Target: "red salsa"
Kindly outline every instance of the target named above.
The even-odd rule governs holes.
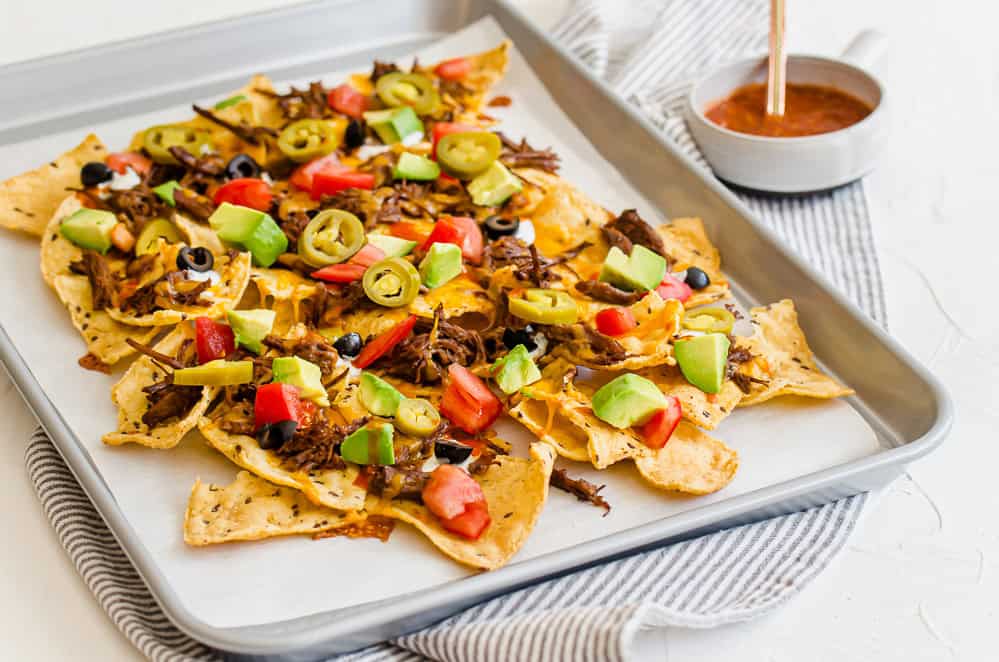
[[[831,87],[807,84],[788,83],[786,92],[785,113],[782,118],[767,117],[766,112],[766,84],[754,83],[736,89],[731,95],[708,108],[706,115],[709,120],[723,127],[737,132],[770,137],[800,137],[836,131],[858,123],[873,111],[866,103],[851,95]]]

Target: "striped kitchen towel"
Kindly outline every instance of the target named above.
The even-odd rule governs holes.
[[[842,549],[864,507],[865,494],[810,510],[720,532],[577,572],[486,602],[430,628],[344,657],[347,661],[430,659],[460,662],[523,660],[626,660],[642,638],[661,632],[666,626],[707,627],[753,618],[778,606],[800,591]],[[553,33],[561,42],[703,164],[678,112],[690,78],[720,61],[765,50],[768,0],[586,0],[576,3]],[[170,624],[49,440],[39,430],[26,451],[27,468],[48,517],[83,578],[114,623],[144,655],[156,661],[221,659],[219,655],[184,635]],[[742,194],[742,199],[804,257],[817,266],[877,320],[884,323],[885,304],[862,183],[808,197],[779,199]]]

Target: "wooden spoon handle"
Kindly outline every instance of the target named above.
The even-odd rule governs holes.
[[[785,0],[771,0],[768,70],[766,113],[771,116],[782,117],[785,111],[786,74],[785,27]]]

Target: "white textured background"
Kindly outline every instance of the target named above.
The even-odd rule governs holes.
[[[761,621],[709,631],[672,631],[648,659],[757,662],[805,660],[845,662],[857,660],[923,661],[999,659],[999,355],[999,304],[996,300],[999,254],[999,41],[994,38],[999,12],[991,2],[932,0],[843,0],[832,2],[790,0],[788,20],[792,50],[835,54],[862,27],[877,27],[891,35],[892,49],[877,68],[894,100],[895,134],[884,163],[867,181],[887,290],[891,331],[947,383],[957,403],[958,421],[949,441],[885,494],[841,558],[795,601]],[[138,656],[106,618],[79,579],[44,518],[23,469],[22,451],[35,422],[5,378],[0,376],[0,414],[6,438],[0,456],[8,470],[0,484],[4,541],[0,548],[0,660],[138,660]],[[278,0],[174,0],[170,2],[50,0],[0,1],[0,64],[287,4]],[[551,25],[568,0],[516,0],[538,23]]]

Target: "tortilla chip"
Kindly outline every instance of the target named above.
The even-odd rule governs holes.
[[[709,239],[701,218],[676,218],[671,223],[658,226],[657,230],[663,239],[667,253],[674,261],[672,267],[673,271],[681,271],[693,265],[701,269],[709,276],[711,284],[704,289],[694,291],[692,296],[684,303],[687,309],[707,304],[730,296],[728,283],[721,271],[721,258],[719,252]]]
[[[484,97],[504,76],[507,68],[509,58],[508,53],[510,42],[505,40],[498,47],[466,58],[472,62],[472,68],[461,80],[462,85],[476,93],[478,104],[469,109],[478,110]]]
[[[555,256],[584,242],[596,243],[600,241],[600,227],[614,218],[610,212],[594,202],[565,180],[556,175],[540,170],[528,168],[514,169],[515,174],[544,190],[545,195],[529,217],[535,229],[535,245],[545,256]]]
[[[79,199],[73,194],[66,196],[65,191],[62,200],[49,219],[41,240],[40,253],[40,262],[43,278],[50,287],[55,287],[55,280],[58,275],[73,275],[70,269],[70,264],[82,257],[82,249],[62,236],[60,229],[61,222],[66,218],[83,207]]]
[[[355,525],[365,519],[361,514],[338,511],[313,504],[298,490],[276,486],[246,471],[240,471],[232,484],[223,487],[204,483],[199,479],[193,487],[185,514],[184,539],[188,545],[199,546],[299,534],[314,534]]]
[[[181,233],[186,237],[188,245],[193,248],[202,247],[209,249],[215,255],[219,255],[225,252],[225,248],[215,231],[208,226],[194,221],[179,213],[175,213],[172,219],[173,223],[177,226]]]
[[[0,183],[0,226],[42,237],[50,220],[67,196],[67,188],[81,186],[80,171],[83,165],[92,161],[103,161],[106,154],[106,148],[94,134],[89,134],[79,145],[49,163]]]
[[[681,421],[663,449],[656,451],[646,448],[644,452],[634,457],[635,464],[642,476],[651,484],[661,489],[696,495],[710,494],[719,490],[730,482],[736,474],[739,463],[738,453],[720,441],[704,433],[686,421]]]
[[[112,308],[107,308],[107,313],[115,320],[135,326],[163,326],[177,323],[191,317],[206,316],[212,318],[219,318],[238,304],[250,280],[251,258],[249,252],[240,252],[230,263],[228,268],[220,274],[219,282],[207,289],[204,298],[211,297],[212,304],[208,306],[178,306],[174,308],[157,310],[151,313],[140,315]],[[163,250],[167,251],[174,250],[173,245],[166,245]]]
[[[237,92],[246,96],[253,108],[257,125],[277,129],[282,128],[286,122],[284,115],[276,99],[270,93],[274,93],[274,88],[271,80],[266,75],[255,74],[246,86]]]
[[[508,410],[509,415],[526,427],[540,440],[551,445],[560,456],[576,461],[589,461],[587,434],[569,421],[559,406],[560,395],[567,389],[574,389],[571,380],[574,373],[574,366],[564,359],[557,359],[542,368],[542,380],[531,385],[524,391],[531,396],[511,399],[507,404],[513,404]]]
[[[299,472],[286,469],[281,458],[271,451],[261,449],[255,438],[244,435],[231,434],[221,429],[215,420],[204,416],[198,423],[199,429],[210,445],[241,467],[274,484],[300,490],[313,503],[338,510],[353,511],[363,510],[366,493],[366,489],[354,484],[359,472],[357,467],[352,465],[343,470],[325,470],[310,472]]]
[[[739,338],[738,344],[746,347],[754,356],[751,361],[740,366],[739,372],[760,379],[767,380],[765,384],[751,384],[749,393],[742,400],[738,406],[751,406],[781,395],[795,395],[823,399],[828,399],[850,395],[855,392],[823,373],[817,365],[798,322],[797,312],[792,301],[786,299],[768,306],[752,308],[750,312],[755,331],[751,338]]]
[[[735,408],[742,399],[744,394],[735,383],[729,380],[724,381],[720,392],[716,394],[708,394],[688,382],[676,366],[659,366],[638,371],[637,373],[655,383],[664,393],[677,397],[680,401],[683,417],[696,425],[709,430],[716,428]]]
[[[369,499],[368,511],[397,519],[415,526],[441,551],[454,560],[477,569],[491,570],[503,566],[524,544],[547,500],[549,481],[555,457],[554,451],[547,444],[533,443],[530,449],[530,459],[500,455],[485,473],[477,477],[487,501],[492,522],[479,539],[472,541],[446,531],[424,505],[404,500],[386,501],[374,498]]]
[[[435,288],[424,294],[419,295],[407,308],[409,313],[425,317],[432,317],[437,306],[442,304],[444,319],[462,317],[462,326],[469,328],[484,329],[491,326],[496,314],[496,307],[485,289],[470,277],[459,276],[439,287]]]
[[[131,364],[121,379],[113,388],[111,394],[112,400],[118,407],[118,426],[116,432],[106,434],[101,438],[106,445],[118,445],[134,443],[153,448],[166,449],[175,447],[187,433],[194,428],[216,394],[217,389],[210,387],[202,387],[202,396],[185,416],[173,422],[152,428],[141,421],[149,407],[146,395],[142,389],[160,380],[165,371],[144,354]],[[177,326],[153,348],[157,351],[172,357],[186,339],[194,339],[194,331],[190,324],[182,324]]]

